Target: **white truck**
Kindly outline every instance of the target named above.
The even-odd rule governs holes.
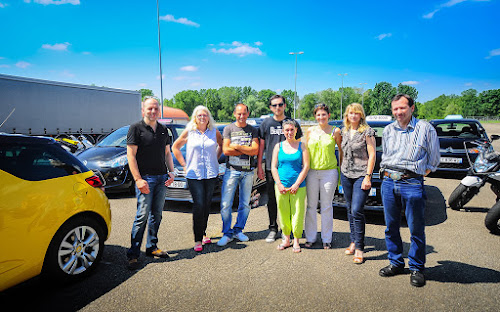
[[[141,119],[141,95],[139,91],[134,91],[50,81],[21,77],[0,74],[0,132],[48,136],[63,138],[85,137],[93,144],[99,136],[107,134],[125,125],[130,124]]]

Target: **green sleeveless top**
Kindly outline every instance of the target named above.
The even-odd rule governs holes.
[[[335,127],[332,127],[332,134],[327,134],[321,131],[312,131],[309,136],[308,141],[307,147],[310,155],[310,168],[314,170],[328,170],[337,168],[337,159],[335,155],[335,146],[336,144],[334,136]]]

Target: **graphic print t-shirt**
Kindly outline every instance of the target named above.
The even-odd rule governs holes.
[[[244,128],[238,127],[234,122],[224,128],[223,135],[223,139],[230,139],[231,144],[236,144],[240,145],[251,146],[253,139],[258,138],[258,130],[254,127],[247,124]],[[241,155],[239,156],[228,156],[226,167],[234,170],[243,171],[251,171],[255,167],[256,161],[256,156]]]

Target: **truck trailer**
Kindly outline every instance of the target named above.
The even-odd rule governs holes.
[[[141,118],[141,92],[135,91],[51,81],[0,74],[0,125],[3,121],[0,132],[48,136],[59,138],[72,138],[84,136],[93,143],[101,136],[109,133],[123,126],[135,122]]]

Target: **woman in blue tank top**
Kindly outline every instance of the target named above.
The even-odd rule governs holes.
[[[305,209],[306,185],[305,181],[309,167],[309,154],[307,148],[299,141],[295,139],[298,126],[296,120],[290,119],[283,122],[282,126],[286,140],[275,145],[272,156],[271,170],[275,183],[275,191],[278,209],[278,213],[280,224],[284,237],[283,242],[278,245],[278,249],[282,250],[291,246],[290,235],[292,231],[294,235],[293,248],[293,252],[301,252],[299,240],[302,235],[304,222]]]

